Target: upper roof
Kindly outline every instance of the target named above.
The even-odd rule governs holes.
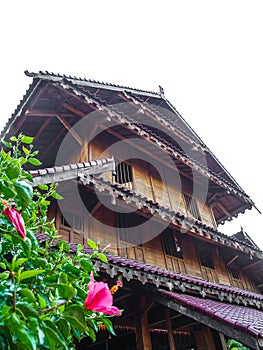
[[[13,114],[8,121],[1,134],[1,138],[8,138],[20,132],[35,137],[35,146],[39,151],[40,159],[46,167],[54,166],[57,152],[61,143],[65,136],[83,116],[95,110],[107,115],[108,120],[112,119],[122,126],[118,131],[122,137],[131,137],[137,135],[141,138],[145,138],[148,142],[156,146],[154,150],[156,157],[162,157],[164,151],[168,153],[174,160],[177,169],[188,177],[193,176],[193,172],[198,172],[199,176],[205,178],[209,183],[207,200],[212,206],[217,223],[221,223],[254,206],[253,202],[245,192],[227,171],[174,107],[165,97],[161,88],[159,92],[148,91],[85,79],[46,72],[32,73],[25,71],[26,75],[33,78],[32,83]],[[120,105],[129,104],[129,113]],[[81,139],[75,132],[74,136],[80,144]]]

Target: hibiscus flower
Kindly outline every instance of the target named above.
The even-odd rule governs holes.
[[[121,315],[121,311],[116,307],[112,305],[113,303],[113,297],[111,293],[107,284],[103,282],[100,282],[94,283],[94,278],[93,273],[91,273],[90,278],[90,282],[88,283],[88,287],[89,289],[87,297],[84,303],[84,306],[86,306],[86,310],[89,310],[103,313],[107,315]]]

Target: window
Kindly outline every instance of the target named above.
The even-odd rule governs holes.
[[[209,244],[208,244],[205,242],[197,242],[196,245],[197,254],[201,265],[207,267],[211,269],[214,269],[214,263],[212,258]]]
[[[141,236],[141,232],[139,226],[143,223],[143,219],[140,216],[133,213],[117,213],[117,224],[119,235],[119,240],[134,245],[140,245],[142,242]]]
[[[240,273],[238,269],[231,267],[227,268],[229,269],[230,274],[232,278],[236,279],[240,279]]]
[[[162,238],[165,254],[178,258],[183,259],[183,256],[181,247],[180,247],[178,239],[175,235],[175,234],[174,230],[170,229],[166,229],[162,234]]]
[[[61,213],[61,223],[62,225],[70,228],[71,227],[77,230],[82,231],[83,231],[83,217],[79,215],[66,212],[63,216]]]
[[[117,164],[116,169],[115,181],[120,184],[122,184],[126,186],[127,187],[132,188],[133,177],[132,170],[132,166],[125,162],[121,162]]]
[[[184,198],[186,206],[187,213],[189,214],[196,219],[200,221],[201,221],[201,217],[196,200],[195,199],[191,197],[186,194],[184,194]]]

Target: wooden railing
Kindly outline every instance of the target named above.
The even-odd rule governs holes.
[[[201,266],[201,268],[202,274],[204,279],[208,281],[218,283],[219,281],[217,274],[215,270],[204,266]]]
[[[166,265],[168,270],[169,270],[183,274],[184,274],[188,273],[186,271],[185,262],[181,259],[171,256],[166,255]]]

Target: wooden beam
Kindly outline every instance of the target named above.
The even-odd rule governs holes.
[[[68,122],[63,119],[60,115],[56,115],[57,118],[61,123],[69,132],[81,146],[83,145],[83,141],[76,131],[71,126]]]
[[[81,117],[85,117],[86,115],[85,113],[77,109],[66,102],[63,105],[63,107],[70,111],[76,115]]]
[[[102,205],[103,204],[99,201],[93,208],[90,212],[91,215],[93,216],[99,209]]]
[[[133,298],[134,307],[135,315],[136,340],[137,344],[137,350],[152,350],[151,338],[150,336],[148,318],[147,312],[145,312],[147,308],[146,298],[143,294]]]
[[[36,141],[48,125],[50,123],[51,119],[52,118],[49,118],[45,120],[45,121],[38,130],[35,136],[34,137],[34,142]]]
[[[235,256],[228,262],[227,263],[226,265],[228,266],[232,264],[239,256],[237,255]]]
[[[262,268],[263,266],[263,260],[259,260],[249,265],[247,265],[241,269],[243,271],[247,269],[255,266],[259,264],[262,264]]]
[[[166,323],[167,327],[168,335],[169,346],[170,350],[176,350],[176,347],[173,332],[172,324],[170,316],[170,310],[168,307],[166,310]]]

